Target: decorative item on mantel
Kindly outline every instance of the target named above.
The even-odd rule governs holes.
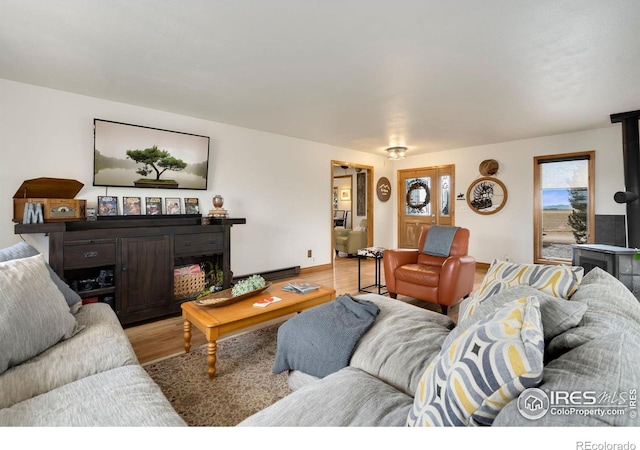
[[[85,185],[77,180],[42,177],[23,181],[13,198],[13,222],[21,224],[28,224],[85,220],[86,200],[74,198]]]
[[[213,204],[214,208],[209,211],[209,216],[215,218],[225,218],[229,217],[227,210],[222,208],[224,201],[223,197],[218,194],[213,197]]]

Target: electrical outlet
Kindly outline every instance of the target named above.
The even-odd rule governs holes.
[[[312,258],[312,250],[308,250],[307,252],[307,256],[308,258]]]

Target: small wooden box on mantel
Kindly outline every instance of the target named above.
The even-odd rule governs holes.
[[[13,222],[18,223],[23,223],[25,203],[39,203],[43,205],[43,222],[54,222],[74,220],[85,220],[86,214],[86,201],[74,198],[85,184],[75,180],[52,178],[37,178],[24,181],[14,196]]]

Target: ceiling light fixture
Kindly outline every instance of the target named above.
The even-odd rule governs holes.
[[[388,153],[388,159],[395,160],[401,159],[405,157],[406,155],[407,147],[392,147],[385,149]]]

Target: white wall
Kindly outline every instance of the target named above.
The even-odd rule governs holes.
[[[466,201],[455,201],[456,214],[455,225],[469,228],[471,232],[470,253],[480,262],[490,263],[494,258],[504,259],[507,254],[513,262],[531,263],[533,259],[533,156],[595,150],[596,172],[595,214],[626,214],[626,207],[613,201],[615,191],[624,190],[624,180],[622,146],[622,132],[619,123],[605,128],[581,132],[482,146],[408,157],[395,163],[395,169],[400,169],[455,164],[455,195],[466,192],[468,187],[474,179],[481,177],[478,168],[484,159],[495,159],[501,164],[497,176],[507,187],[508,199],[504,208],[494,215],[480,215],[469,210]],[[396,202],[398,196],[392,195],[391,201]],[[397,243],[397,235],[394,231],[394,244]],[[394,173],[394,187],[397,182]]]
[[[94,203],[98,195],[105,195],[105,188],[92,186],[93,154],[92,119],[97,118],[211,136],[209,187],[207,191],[177,190],[179,197],[198,197],[205,212],[215,194],[223,195],[226,207],[234,217],[246,217],[247,223],[232,228],[232,269],[237,276],[298,265],[307,267],[331,263],[332,215],[332,160],[374,167],[373,182],[386,175],[396,190],[396,170],[448,164],[456,165],[455,193],[465,192],[471,181],[480,176],[477,166],[485,159],[497,159],[501,165],[498,176],[506,185],[509,195],[507,206],[497,214],[485,216],[469,212],[465,202],[456,201],[456,225],[471,228],[470,253],[483,263],[509,255],[514,262],[531,262],[533,257],[533,156],[596,150],[596,214],[625,214],[625,206],[613,202],[613,193],[624,188],[622,153],[622,134],[619,124],[596,130],[413,156],[393,162],[380,156],[124,104],[9,81],[0,80],[0,248],[18,242],[12,224],[12,198],[23,180],[41,177],[71,178],[86,184],[77,197]],[[374,245],[391,248],[397,245],[396,191],[384,204],[374,195]],[[119,197],[157,195],[157,190],[109,188],[108,193]],[[40,234],[24,237],[47,255],[46,238]],[[162,197],[170,196],[176,191],[162,190]],[[307,249],[313,249],[313,258],[307,259]]]
[[[375,179],[384,176],[390,177],[392,172],[384,157],[302,140],[79,95],[0,79],[0,248],[14,244],[21,238],[14,234],[12,218],[12,197],[24,180],[45,177],[77,179],[85,185],[76,197],[95,204],[99,195],[105,195],[105,187],[92,187],[93,155],[93,119],[97,118],[170,130],[210,136],[209,188],[205,191],[179,190],[151,190],[132,188],[109,188],[107,194],[117,196],[159,196],[199,197],[202,211],[210,210],[214,194],[221,194],[225,200],[224,206],[232,216],[247,218],[247,225],[233,226],[231,265],[236,276],[294,266],[306,267],[332,263],[332,159],[373,166]],[[390,246],[393,238],[391,204],[376,200],[374,204],[376,220],[374,240],[376,245]],[[47,239],[42,235],[24,235],[25,239],[48,255]],[[313,258],[307,258],[307,249],[313,250]]]

